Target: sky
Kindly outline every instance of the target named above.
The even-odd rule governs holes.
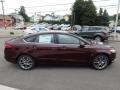
[[[71,12],[71,10],[70,9],[75,1],[76,0],[4,0],[4,2],[5,14],[14,13],[16,8],[16,10],[19,10],[20,6],[22,5],[26,7],[26,11],[29,16],[33,15],[34,13],[43,14],[41,15],[50,14],[53,12],[51,11],[54,11],[56,15],[61,15],[70,14]],[[102,7],[103,9],[107,9],[107,10],[110,16],[111,15],[116,14],[117,10],[117,7],[116,6],[112,7],[103,7],[106,6],[113,5],[117,5],[118,1],[119,0],[93,0],[94,3],[97,8],[97,11],[99,11],[99,8]],[[68,4],[66,5],[61,5],[51,6],[49,5],[54,5],[57,4]],[[2,9],[0,8],[0,14],[2,14]],[[0,7],[3,7],[1,5],[0,3]]]

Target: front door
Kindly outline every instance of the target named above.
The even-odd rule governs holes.
[[[90,58],[90,53],[89,49],[88,49],[85,47],[80,47],[80,42],[83,42],[79,40],[81,39],[79,39],[73,36],[64,34],[57,34],[58,40],[57,39],[58,43],[57,48],[58,48],[57,57],[57,59],[64,61],[80,62],[87,62]]]

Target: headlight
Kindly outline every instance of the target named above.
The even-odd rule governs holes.
[[[115,49],[111,49],[110,52],[112,53],[116,53],[116,50]]]

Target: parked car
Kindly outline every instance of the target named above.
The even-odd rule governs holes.
[[[38,63],[74,63],[84,64],[88,64],[92,65],[95,69],[100,70],[104,69],[113,62],[116,56],[116,51],[113,47],[102,44],[101,44],[90,42],[84,39],[83,38],[67,32],[51,31],[47,31],[49,32],[41,32],[36,34],[32,34],[24,36],[23,36],[6,41],[4,47],[4,51],[5,59],[10,62],[18,64],[18,66],[22,69],[27,70],[31,69]]]
[[[117,27],[116,30],[117,33],[120,33],[120,27]],[[113,28],[115,27],[111,28],[111,32],[115,32],[115,28]]]
[[[97,26],[84,26],[80,28],[82,29],[77,29],[74,25],[73,30],[74,28],[74,33],[81,36],[85,38],[88,38],[93,39],[97,41],[102,41],[107,40],[110,35],[110,32],[108,28],[107,27]]]
[[[70,29],[71,27],[69,25],[65,25],[61,27],[62,32],[63,31],[66,31]]]
[[[17,27],[16,25],[14,29],[17,30],[22,30],[26,29],[26,26],[24,25],[17,25]]]
[[[49,29],[42,27],[28,27],[28,28],[23,30],[23,31],[25,34],[29,34],[36,33],[42,31],[48,31]]]

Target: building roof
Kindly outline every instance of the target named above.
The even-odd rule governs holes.
[[[12,20],[12,19],[9,15],[5,15],[5,19],[8,20]],[[0,19],[3,19],[3,15],[0,15]]]

